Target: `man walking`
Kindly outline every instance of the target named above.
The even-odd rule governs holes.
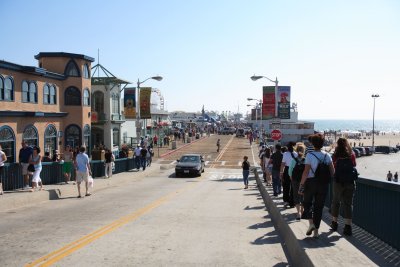
[[[78,191],[78,198],[81,198],[81,193],[80,186],[83,180],[85,183],[86,192],[85,196],[89,196],[91,195],[88,190],[88,179],[89,175],[92,175],[88,156],[85,152],[85,147],[81,147],[79,150],[79,154],[76,157],[75,163],[76,175],[76,179]]]
[[[28,170],[29,161],[33,152],[33,148],[27,145],[28,144],[24,141],[22,141],[21,146],[22,144],[22,147],[19,152],[19,163],[21,164],[22,168],[22,172],[24,185],[24,189],[28,189],[29,187],[29,175],[31,174]]]
[[[281,152],[281,145],[276,143],[275,148],[275,152],[273,153],[269,162],[269,164],[272,164],[272,174],[273,190],[274,196],[278,196],[281,192],[281,184],[280,173],[283,156]]]
[[[135,161],[136,169],[139,170],[141,165],[141,148],[139,144],[138,144],[135,150],[134,151],[135,157]]]

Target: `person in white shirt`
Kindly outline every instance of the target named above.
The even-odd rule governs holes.
[[[329,165],[330,176],[332,177],[334,173],[334,168],[331,156],[326,151],[321,151],[324,141],[324,136],[321,134],[315,134],[310,138],[314,148],[314,152],[310,152],[306,155],[305,162],[305,166],[299,188],[299,194],[304,196],[303,200],[304,210],[300,219],[305,219],[309,220],[309,227],[306,233],[309,237],[314,231],[314,237],[318,237],[319,235],[318,231],[322,217],[323,210],[327,193],[328,193],[329,182],[323,181],[320,177],[316,177],[315,173],[320,162]]]
[[[292,160],[298,156],[297,152],[295,152],[293,147],[295,146],[295,142],[289,142],[287,146],[287,151],[283,153],[283,157],[281,165],[281,175],[283,191],[283,200],[285,203],[285,207],[288,208],[288,207],[292,208],[296,205],[294,205],[293,194],[293,189],[291,185],[291,181],[290,177],[288,173],[289,167],[291,164]]]

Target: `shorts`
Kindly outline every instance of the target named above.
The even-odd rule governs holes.
[[[63,172],[65,173],[69,173],[70,175],[72,168],[72,162],[64,162],[63,167]]]
[[[33,172],[29,172],[28,169],[29,163],[21,163],[22,167],[22,175],[31,175],[32,173]]]
[[[76,174],[76,181],[77,183],[81,183],[83,181],[88,182],[88,172],[83,172],[77,171]]]

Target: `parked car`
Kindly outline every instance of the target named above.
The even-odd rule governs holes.
[[[400,150],[396,147],[390,147],[390,152],[395,153],[396,153]]]
[[[221,130],[220,134],[225,135],[231,134],[230,133],[230,128],[229,127],[225,127]]]
[[[364,147],[355,147],[356,150],[357,148],[360,152],[360,156],[366,156],[366,154],[367,156],[366,151]]]
[[[203,157],[199,154],[184,154],[178,161],[177,159],[178,162],[175,167],[175,173],[176,177],[180,177],[184,175],[194,175],[201,176],[201,175],[204,171],[205,165]]]
[[[372,152],[372,148],[370,147],[364,147],[365,151],[367,156],[369,156],[373,154]]]
[[[229,130],[229,134],[233,135],[234,134],[236,133],[236,128],[234,127],[230,127]]]
[[[236,131],[236,137],[245,137],[245,133],[244,129],[240,128],[239,127]]]
[[[382,153],[389,154],[390,152],[390,147],[388,146],[376,146],[375,149],[375,153]]]
[[[352,149],[355,154],[356,158],[360,157],[361,155],[360,151],[358,149],[354,148]]]

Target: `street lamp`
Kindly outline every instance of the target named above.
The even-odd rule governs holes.
[[[148,80],[152,79],[158,81],[160,81],[164,78],[160,76],[152,76],[154,77],[150,77],[142,81],[141,82],[138,78],[137,85],[137,104],[136,123],[136,132],[138,144],[139,144],[141,136],[141,132],[140,117],[140,85],[147,81]]]
[[[261,98],[260,100],[252,98],[247,98],[247,101],[257,101],[256,106],[256,125],[257,123],[258,111],[257,111],[259,106],[261,113],[260,111],[261,116],[260,121],[261,119],[261,128],[263,133],[264,129],[263,123],[262,110],[262,102]]]
[[[254,75],[250,77],[252,79],[250,80],[256,81],[262,78],[264,78],[274,83],[275,85],[275,102],[276,102],[277,101],[278,87],[278,81],[277,76],[275,80],[273,80],[265,76],[258,76]],[[278,117],[278,106],[275,104],[275,117]]]
[[[373,122],[372,137],[372,147],[373,153],[375,153],[374,138],[375,133],[374,129],[374,125],[375,109],[375,102],[376,98],[381,97],[377,94],[372,94],[371,97],[372,97],[374,102],[373,107]]]

